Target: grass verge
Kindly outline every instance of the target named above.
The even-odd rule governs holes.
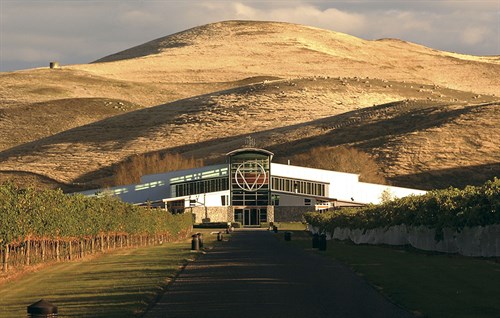
[[[280,230],[293,231],[292,244],[315,253],[323,253],[327,257],[340,261],[351,268],[381,292],[394,302],[413,312],[419,317],[440,318],[452,317],[457,318],[500,318],[500,303],[497,298],[500,293],[500,264],[491,259],[473,258],[447,254],[420,251],[409,247],[376,246],[368,245],[356,245],[352,243],[332,240],[327,242],[327,251],[323,252],[312,250],[312,242],[310,234],[298,228],[298,224],[281,224]],[[277,233],[278,237],[283,240],[283,233]]]
[[[8,318],[26,317],[27,312],[27,306],[43,298],[58,306],[60,317],[140,317],[143,313],[164,291],[168,284],[188,261],[194,259],[197,254],[190,251],[191,244],[187,240],[179,243],[169,243],[159,246],[136,249],[123,249],[101,255],[85,261],[57,263],[34,272],[29,272],[19,277],[0,285],[0,309],[1,317]],[[202,230],[204,237],[205,246],[210,246],[217,238]]]

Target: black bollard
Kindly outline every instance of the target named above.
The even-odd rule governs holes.
[[[284,237],[285,241],[291,241],[292,236],[292,232],[287,231],[284,233]]]
[[[217,237],[217,241],[223,241],[223,233],[222,232],[218,232]]]
[[[319,245],[318,247],[320,251],[325,251],[327,246],[326,236],[325,234],[321,234],[319,238]]]
[[[193,235],[192,236],[192,241],[191,250],[195,251],[199,250],[199,241],[198,236],[199,235],[195,234]]]
[[[312,240],[312,248],[319,248],[319,234],[315,233],[314,235],[313,233]]]
[[[57,317],[58,315],[58,307],[43,299],[41,299],[41,300],[27,307],[28,318],[48,318]]]
[[[278,233],[278,227],[274,225],[273,228],[274,233]]]

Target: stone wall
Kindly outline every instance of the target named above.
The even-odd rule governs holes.
[[[267,222],[275,222],[275,206],[267,206]]]
[[[314,206],[278,206],[274,206],[274,222],[298,222],[303,221],[303,215],[308,212],[314,211]]]
[[[367,244],[410,245],[418,249],[430,251],[435,251],[449,253],[457,253],[465,256],[486,257],[500,257],[500,224],[485,226],[467,227],[459,231],[449,229],[443,229],[443,239],[436,240],[436,230],[422,226],[414,227],[403,225],[394,226],[387,228],[380,228],[365,230],[359,229],[335,228],[333,233],[327,233],[327,239],[331,238],[341,240],[350,240],[356,244]],[[312,233],[318,232],[318,228],[309,227]]]
[[[194,223],[213,222],[234,222],[234,213],[232,207],[228,206],[220,207],[207,207],[199,206],[197,207],[193,207],[185,208],[185,213],[192,213]],[[298,222],[303,221],[303,215],[308,212],[315,208],[307,207],[267,206],[267,222]]]
[[[233,214],[231,208],[226,206],[220,207],[205,207],[202,206],[198,207],[185,208],[185,213],[192,213],[194,217],[193,216],[194,223],[215,222],[228,222],[233,221]]]

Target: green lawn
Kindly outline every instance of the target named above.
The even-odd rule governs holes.
[[[437,253],[429,253],[406,247],[400,247],[357,245],[348,242],[332,241],[327,241],[327,251],[323,252],[312,249],[312,240],[310,234],[297,229],[297,224],[290,226],[282,224],[281,229],[293,231],[292,244],[315,253],[322,253],[326,256],[340,261],[346,264],[392,300],[413,312],[418,313],[421,317],[440,318],[450,317],[457,318],[478,318],[483,317],[500,318],[500,264],[493,260],[473,258]],[[277,233],[278,238],[283,239],[283,233]]]
[[[137,249],[124,249],[104,254],[82,262],[67,262],[54,264],[35,272],[28,273],[19,278],[0,284],[0,316],[4,318],[11,318],[26,317],[27,311],[27,306],[43,298],[58,306],[60,317],[130,317],[139,316],[163,291],[167,284],[186,262],[195,258],[197,254],[190,251],[191,244],[189,239],[181,243],[168,243],[160,246]],[[204,234],[205,245],[211,245],[216,237],[201,229]]]

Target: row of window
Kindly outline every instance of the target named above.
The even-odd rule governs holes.
[[[173,184],[171,188],[172,197],[178,197],[211,192],[224,191],[229,189],[228,181],[228,177],[223,177],[219,178],[216,178],[204,180]]]
[[[327,197],[327,186],[325,183],[321,183],[280,177],[272,177],[271,182],[271,190],[309,195]],[[217,178],[181,183],[172,185],[171,191],[173,197],[185,196],[197,194],[213,192],[229,190],[229,183],[227,177],[220,177],[222,178]],[[258,198],[256,196],[267,195],[269,190],[267,185],[264,185],[255,192],[243,191],[239,187],[233,180],[232,188],[233,190],[233,205],[236,205],[234,201],[244,201],[245,204],[248,201],[255,200],[262,201],[263,199],[267,201],[269,198]]]
[[[310,195],[317,196],[321,196],[325,197],[327,192],[327,186],[325,183],[321,183],[308,181],[293,179],[281,177],[272,177],[271,181],[272,185],[272,190]]]
[[[270,204],[269,199],[269,191],[264,191],[258,190],[260,191],[253,192],[237,191],[233,191],[232,196],[232,206],[265,206]]]

